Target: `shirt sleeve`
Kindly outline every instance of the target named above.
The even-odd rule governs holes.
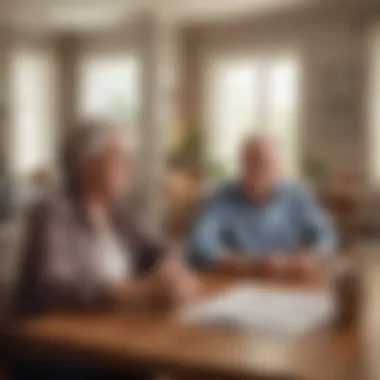
[[[297,212],[299,216],[302,242],[316,251],[316,252],[324,254],[330,254],[335,252],[337,248],[337,237],[330,219],[328,217],[309,190],[301,187],[297,193]]]
[[[216,261],[222,258],[226,254],[227,248],[224,243],[222,235],[225,223],[221,206],[218,202],[206,201],[195,220],[190,236],[189,245],[189,259],[192,266],[199,268],[210,266]]]

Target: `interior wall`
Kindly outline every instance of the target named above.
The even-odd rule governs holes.
[[[186,47],[186,60],[183,64],[185,79],[184,91],[186,95],[186,120],[189,126],[201,125],[203,116],[202,105],[202,69],[206,66],[207,58],[215,53],[239,53],[246,54],[269,51],[280,52],[292,51],[299,55],[302,67],[301,107],[300,111],[301,149],[305,157],[312,156],[320,158],[329,168],[332,177],[347,176],[355,178],[351,186],[361,190],[366,187],[368,179],[367,135],[368,127],[367,109],[365,105],[369,64],[369,54],[367,40],[369,22],[365,22],[361,16],[359,21],[350,15],[336,15],[316,14],[308,13],[304,15],[287,15],[254,21],[220,24],[190,28],[183,33],[183,41]],[[353,74],[356,85],[357,111],[350,124],[336,132],[326,109],[328,81],[326,77],[326,69],[335,68],[354,68]]]
[[[77,92],[77,84],[76,62],[78,50],[78,46],[77,39],[70,36],[60,36],[56,38],[55,46],[57,54],[58,78],[58,98],[59,106],[58,110],[59,130],[59,141],[61,141],[66,132],[75,125],[77,118],[76,112]]]
[[[8,84],[7,68],[9,41],[9,36],[6,30],[0,30],[0,109],[0,167],[2,172],[7,170],[6,144],[7,136],[8,136],[7,123],[8,116],[6,113],[8,106],[8,100],[7,96]]]

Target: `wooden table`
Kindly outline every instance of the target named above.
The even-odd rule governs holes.
[[[151,314],[68,314],[44,316],[15,326],[6,333],[9,343],[8,347],[18,350],[59,357],[127,371],[134,370],[148,371],[152,373],[165,373],[182,378],[200,379],[204,378],[325,380],[363,380],[358,371],[360,364],[360,340],[357,326],[345,328],[331,326],[295,342],[224,330],[220,328],[182,324],[169,313],[157,313]],[[201,277],[207,294],[216,292],[237,282],[229,277],[212,275]]]

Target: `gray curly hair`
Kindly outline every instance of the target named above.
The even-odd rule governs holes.
[[[108,140],[110,135],[116,133],[121,134],[122,132],[121,128],[109,121],[104,119],[93,119],[89,120],[84,120],[69,130],[64,142],[61,157],[61,169],[65,188],[70,195],[78,195],[79,191],[79,183],[78,174],[76,166],[79,159],[83,157],[89,157],[100,152]]]

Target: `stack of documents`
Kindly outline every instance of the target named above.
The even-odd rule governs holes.
[[[326,291],[280,290],[242,284],[211,299],[206,300],[187,308],[180,313],[180,319],[185,322],[218,325],[249,332],[287,337],[297,337],[311,332],[332,320],[336,313],[336,304],[332,295]]]

